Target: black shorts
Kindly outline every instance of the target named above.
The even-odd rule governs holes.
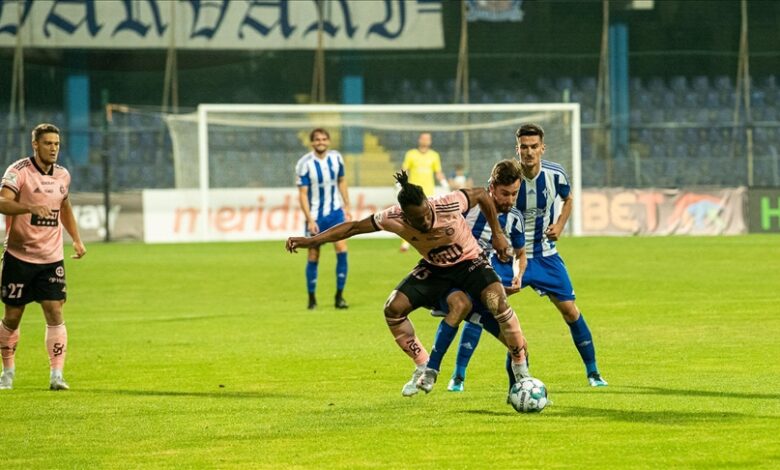
[[[480,299],[482,291],[489,285],[495,282],[501,282],[490,263],[482,257],[475,259],[463,261],[448,267],[437,267],[424,260],[420,261],[410,274],[399,283],[396,289],[408,297],[414,310],[419,307],[435,308],[438,304],[439,299],[453,288],[457,288],[469,294],[473,298]]]
[[[64,261],[45,264],[34,264],[19,260],[5,251],[2,262],[2,272],[0,276],[1,290],[1,296],[4,304],[14,306],[22,306],[34,301],[57,300],[66,300],[66,287]]]

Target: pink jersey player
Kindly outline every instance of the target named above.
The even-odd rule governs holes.
[[[376,228],[395,233],[408,242],[432,265],[443,267],[452,266],[462,261],[477,258],[482,251],[472,234],[468,224],[462,214],[469,209],[469,201],[464,191],[456,191],[443,196],[428,198],[426,204],[431,208],[433,215],[433,225],[428,231],[422,232],[408,223],[400,206],[396,205],[374,215],[373,220]]]
[[[2,285],[0,296],[5,306],[4,316],[0,325],[0,350],[2,354],[3,372],[0,376],[0,390],[12,388],[15,374],[15,351],[20,335],[19,325],[27,304],[37,301],[41,305],[47,325],[45,337],[50,363],[50,390],[66,390],[70,387],[64,380],[63,375],[68,339],[62,312],[67,293],[63,248],[63,227],[73,239],[74,258],[81,258],[87,252],[80,238],[78,228],[68,196],[69,192],[70,176],[65,168],[56,164],[60,147],[60,132],[56,126],[44,123],[36,126],[32,133],[33,156],[16,161],[5,172],[0,190],[0,212],[6,214],[6,233],[1,275]]]
[[[59,211],[63,201],[67,198],[71,178],[69,172],[63,167],[54,163],[46,172],[38,166],[33,157],[17,160],[7,170],[2,181],[2,186],[9,189],[16,195],[19,203],[31,205],[43,205],[52,208],[52,217],[39,217],[34,214],[12,215],[6,216],[6,225],[5,250],[18,259],[31,263],[54,263],[63,259],[63,235],[62,226],[59,222]]]
[[[289,251],[344,239],[356,235],[383,230],[396,233],[415,247],[424,257],[391,293],[385,304],[384,313],[386,322],[397,344],[414,362],[416,367],[411,380],[404,385],[401,395],[412,396],[421,388],[419,382],[426,370],[429,355],[417,336],[408,315],[419,306],[434,306],[442,296],[454,289],[460,289],[475,299],[480,299],[497,321],[510,353],[513,372],[518,380],[529,375],[525,355],[525,341],[516,315],[507,302],[505,292],[499,278],[488,261],[480,255],[481,251],[462,214],[468,209],[478,204],[494,234],[503,234],[492,199],[484,188],[466,188],[441,197],[428,199],[420,186],[409,183],[407,172],[401,171],[394,176],[402,188],[398,195],[398,205],[359,221],[344,222],[312,237],[290,237],[285,245]],[[492,243],[497,254],[503,259],[511,249],[504,235],[493,236]]]

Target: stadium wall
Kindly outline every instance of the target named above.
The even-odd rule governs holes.
[[[780,232],[780,189],[750,190],[741,187],[724,189],[662,189],[594,188],[582,190],[584,236],[679,235],[737,235],[747,233]],[[146,190],[111,193],[111,208],[106,212],[101,192],[72,194],[73,207],[83,241],[88,243],[105,241],[107,215],[111,241],[142,241],[148,243],[175,243],[204,241],[199,229],[200,213],[195,190]],[[303,234],[303,222],[296,188],[271,188],[267,189],[232,189],[211,191],[210,239],[216,241],[282,240]],[[354,220],[360,220],[395,203],[394,188],[357,187],[349,188]],[[363,237],[393,237],[390,233],[378,232]],[[5,228],[5,219],[0,217],[0,230]]]
[[[749,190],[739,187],[723,189],[688,188],[676,189],[589,188],[583,190],[581,197],[583,205],[583,234],[587,236],[678,235],[736,235],[748,233],[780,233],[780,189]],[[149,243],[201,242],[204,237],[199,231],[200,211],[192,190],[145,190],[111,193],[111,210],[105,211],[102,193],[80,193],[72,195],[73,208],[83,240],[89,243],[106,240],[105,224],[107,215],[111,241],[141,241]],[[280,240],[303,233],[303,222],[296,188],[270,188],[266,189],[235,189],[211,191],[210,239],[222,241]],[[350,188],[353,216],[357,221],[396,202],[394,188],[356,187]],[[390,233],[378,232],[363,237],[393,237]],[[0,218],[0,229],[4,229],[5,221]]]

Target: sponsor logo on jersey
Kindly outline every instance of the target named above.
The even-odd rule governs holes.
[[[58,226],[59,222],[59,210],[52,210],[52,216],[48,217],[40,217],[32,213],[31,220],[31,225],[36,226],[43,226],[54,227]]]
[[[454,263],[464,254],[463,248],[458,244],[453,244],[436,248],[428,252],[428,257],[433,263],[440,264],[445,264]]]

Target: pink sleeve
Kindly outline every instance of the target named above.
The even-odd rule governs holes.
[[[455,200],[460,204],[460,211],[465,212],[470,209],[470,202],[464,191],[458,190],[452,193],[452,194],[456,196]]]
[[[382,211],[374,213],[373,217],[374,225],[378,227],[378,228],[382,230],[386,230],[385,225],[388,216],[393,209],[393,207],[390,207]]]
[[[398,217],[390,217],[399,213],[400,213],[400,208],[397,204],[382,211],[373,214],[373,220],[374,226],[381,230],[397,233],[398,228]]]
[[[2,179],[2,187],[8,187],[17,194],[24,183],[24,173],[11,166],[6,171]]]

